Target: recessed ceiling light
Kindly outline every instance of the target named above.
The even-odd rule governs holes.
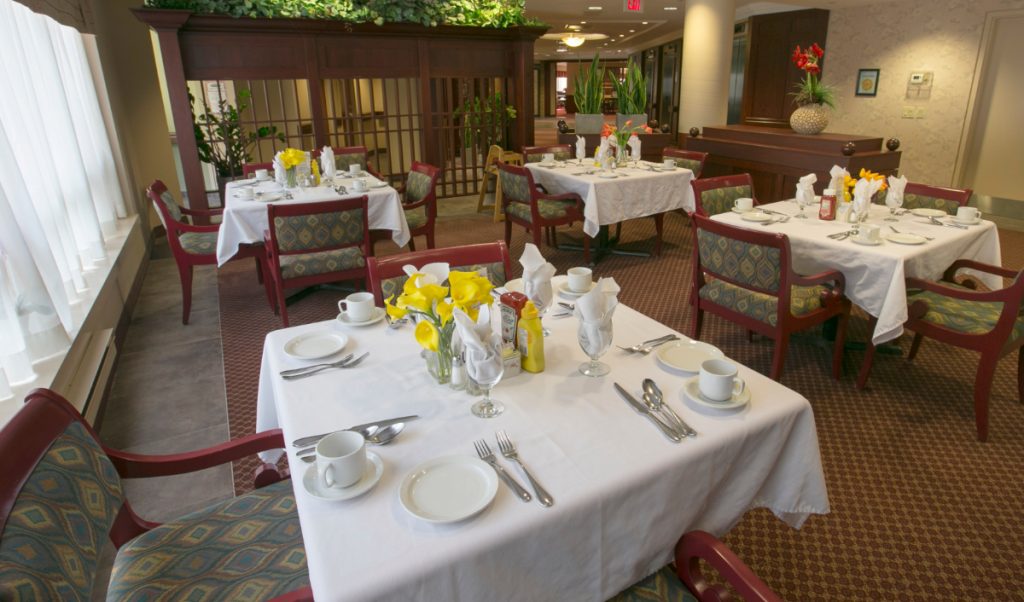
[[[580,21],[580,24],[583,25],[587,24],[587,21]]]
[[[648,25],[649,22],[648,21],[644,21],[643,20],[642,25]]]
[[[635,30],[631,29],[630,28],[629,33],[635,33]]]
[[[619,34],[618,38],[619,37],[621,38],[624,37],[624,34]]]
[[[664,7],[664,10],[669,11],[674,11],[678,10],[678,7],[672,6],[668,6]]]
[[[567,49],[563,47],[560,47],[556,49],[556,52],[561,52],[559,53],[566,52],[567,52]]]
[[[592,11],[599,11],[603,10],[603,7],[599,6],[589,6],[588,5],[587,10]]]

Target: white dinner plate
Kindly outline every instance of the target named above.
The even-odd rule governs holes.
[[[867,246],[876,246],[881,245],[883,241],[881,239],[875,240],[864,240],[857,236],[851,236],[850,240],[856,244]]]
[[[464,455],[452,455],[429,460],[414,468],[403,480],[400,486],[399,496],[401,504],[410,514],[428,522],[437,523],[450,523],[470,518],[485,509],[495,497],[498,487],[498,477],[493,468],[478,458]]]
[[[365,471],[361,479],[351,486],[342,488],[338,487],[325,487],[320,481],[317,474],[317,467],[315,462],[308,467],[304,473],[302,482],[304,488],[308,494],[316,498],[327,501],[335,501],[351,499],[368,491],[380,480],[383,470],[383,462],[377,454],[367,451],[366,455],[367,463]]]
[[[283,193],[263,193],[255,196],[252,200],[263,202],[272,202],[283,198]]]
[[[891,233],[886,237],[889,241],[901,244],[914,245],[924,244],[927,240],[925,237],[915,234],[907,233]]]
[[[387,186],[389,185],[385,182],[378,182],[374,184],[371,184],[369,187],[372,189],[379,189]]]
[[[384,318],[386,311],[384,308],[374,308],[372,315],[369,319],[362,321],[354,321],[345,313],[339,313],[336,319],[338,323],[345,326],[358,327],[366,326],[378,323]]]
[[[588,291],[581,292],[577,292],[570,289],[567,281],[564,281],[557,286],[559,294],[565,297],[574,299],[582,296],[591,290],[596,286],[596,282],[591,281],[591,285]]]
[[[701,364],[706,360],[722,358],[726,355],[718,348],[700,341],[687,339],[672,342],[661,346],[656,353],[656,360],[666,368],[693,374],[700,371]]]
[[[348,342],[348,338],[345,334],[333,332],[307,332],[291,339],[283,345],[285,353],[294,358],[308,360],[323,358],[340,352]]]
[[[552,168],[555,167],[556,163],[552,162],[540,162],[538,165],[542,167],[548,168]]]
[[[751,397],[749,387],[744,387],[743,391],[738,395],[734,395],[731,399],[724,401],[717,401],[711,400],[703,396],[699,389],[699,376],[695,376],[685,381],[682,391],[683,397],[703,406],[720,410],[738,408],[746,405],[750,401]]]
[[[950,222],[955,224],[962,225],[977,225],[982,222],[982,218],[979,217],[972,220],[963,220],[959,219],[955,216],[950,216]]]
[[[597,175],[599,178],[608,179],[614,179],[618,177],[616,174],[612,173],[601,173]]]
[[[756,222],[761,223],[770,221],[775,218],[770,214],[757,211],[750,211],[742,213],[741,218],[746,221]]]
[[[936,209],[924,208],[916,208],[911,210],[911,214],[922,217],[942,217],[949,215],[944,211]]]

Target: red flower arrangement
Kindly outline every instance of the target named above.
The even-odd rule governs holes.
[[[798,44],[791,56],[791,60],[797,67],[805,72],[805,77],[797,86],[797,90],[794,94],[794,102],[801,106],[808,104],[823,104],[834,108],[834,90],[829,86],[822,85],[818,77],[821,73],[820,62],[824,55],[824,49],[814,42],[810,47],[803,51]]]

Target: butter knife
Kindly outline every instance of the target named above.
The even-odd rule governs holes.
[[[614,387],[623,399],[639,413],[645,416],[657,425],[666,436],[672,441],[677,443],[681,441],[683,437],[676,431],[657,416],[651,413],[648,408],[637,400],[620,385],[614,382]]]
[[[306,447],[314,444],[324,437],[334,432],[338,432],[346,430],[354,431],[364,429],[372,426],[376,426],[382,428],[402,422],[407,422],[418,419],[419,415],[410,415],[401,417],[370,422],[353,426],[346,429],[341,429],[327,433],[299,438],[293,441],[292,445],[299,448]]]

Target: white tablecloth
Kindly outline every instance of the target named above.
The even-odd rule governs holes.
[[[354,198],[364,195],[368,196],[369,229],[392,230],[392,241],[401,247],[408,243],[410,235],[401,200],[396,190],[390,186],[374,188],[362,193],[352,192],[352,179],[336,179],[335,183],[346,186],[350,193],[344,196],[339,194],[331,187],[323,186],[292,191],[293,199],[274,201],[268,204],[286,204],[323,201]],[[237,198],[233,192],[239,187],[238,182],[228,182],[226,190],[226,202],[217,243],[217,264],[221,266],[236,254],[241,244],[263,243],[264,233],[268,228],[267,203]],[[257,184],[253,189],[260,191],[279,191],[280,187],[271,182]],[[368,177],[370,183],[376,182],[376,178]]]
[[[606,378],[587,378],[576,371],[585,357],[576,340],[576,319],[544,319],[553,334],[545,340],[547,371],[538,375],[524,373],[500,382],[492,394],[507,405],[504,414],[490,421],[474,417],[468,409],[476,398],[430,382],[409,326],[390,331],[384,323],[350,331],[349,351],[371,353],[359,367],[286,382],[277,373],[303,364],[284,355],[282,345],[298,333],[339,327],[329,321],[276,331],[266,337],[259,391],[257,429],[282,427],[286,440],[393,416],[420,414],[391,445],[370,448],[384,460],[384,475],[371,491],[351,501],[328,503],[307,495],[301,477],[309,466],[288,452],[312,585],[316,600],[605,600],[669,562],[675,541],[684,532],[698,528],[722,535],[750,508],[765,507],[796,528],[811,514],[830,511],[812,411],[807,399],[752,370],[739,368],[753,394],[751,405],[737,412],[717,414],[680,400],[683,378],[657,367],[654,356],[630,355],[612,348],[603,359],[613,366]],[[456,524],[434,526],[406,513],[397,496],[401,481],[419,462],[450,454],[474,455],[473,440],[484,437],[496,451],[494,432],[505,428],[517,443],[520,455],[556,500],[552,508],[520,502],[502,483],[492,505],[478,516]],[[700,435],[673,445],[645,418],[635,413],[613,390],[613,381],[638,390],[643,377],[653,377],[665,392],[667,400]],[[616,342],[630,344],[667,333],[667,328],[621,304],[614,315]],[[518,471],[502,458],[500,462],[526,486]]]
[[[883,238],[891,232],[889,224],[893,225],[901,232],[925,235],[936,239],[920,245],[906,245],[885,241],[879,246],[865,246],[853,242],[853,237],[840,241],[829,239],[827,235],[851,229],[850,225],[840,220],[822,221],[817,219],[817,206],[806,209],[809,219],[795,219],[766,226],[742,220],[741,215],[731,212],[716,215],[711,219],[760,231],[781,232],[789,237],[795,271],[808,275],[835,268],[844,274],[846,281],[846,297],[879,320],[871,337],[875,345],[900,337],[908,316],[905,277],[937,279],[952,262],[962,257],[996,265],[1002,265],[997,228],[988,220],[965,230],[929,224],[927,219],[907,213],[894,222],[883,221],[889,214],[889,208],[873,204],[867,223],[881,225]],[[762,206],[792,215],[799,212],[794,202],[785,201]],[[1002,287],[1000,278],[976,273],[990,287]]]
[[[584,232],[592,237],[597,235],[601,226],[618,223],[630,219],[652,215],[681,208],[689,212],[694,210],[695,204],[690,181],[694,178],[691,170],[677,167],[674,171],[656,172],[635,168],[621,168],[614,170],[618,177],[611,179],[600,178],[599,171],[589,175],[574,175],[582,172],[584,168],[570,163],[556,168],[543,167],[536,163],[530,163],[525,165],[530,170],[536,183],[542,184],[551,194],[576,193],[584,200]]]

